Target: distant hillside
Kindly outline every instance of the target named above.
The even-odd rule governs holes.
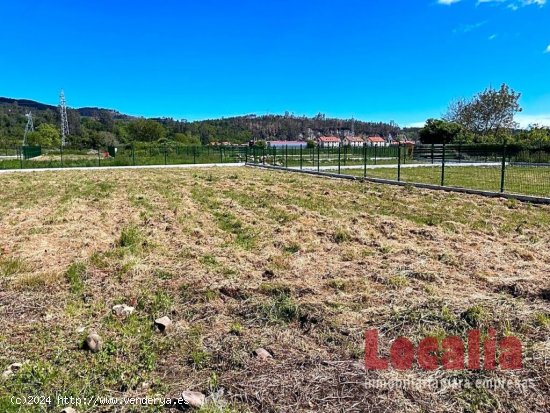
[[[23,99],[16,99],[0,97],[0,106],[10,106],[33,111],[42,111],[47,110],[58,111],[57,106],[45,104],[31,100]],[[88,117],[99,117],[102,111],[108,112],[116,119],[130,119],[134,117],[122,114],[114,110],[94,107],[84,107],[75,109],[81,116]]]
[[[169,118],[143,119],[122,114],[115,110],[92,107],[68,109],[71,145],[83,147],[105,144],[118,144],[135,141],[155,142],[162,141],[174,141],[181,144],[206,144],[214,142],[246,143],[251,140],[302,140],[313,139],[322,135],[346,136],[353,132],[357,135],[365,135],[396,136],[404,131],[395,123],[367,122],[350,119],[329,118],[321,113],[314,117],[296,116],[287,112],[283,115],[259,115],[252,114],[236,117],[195,121],[176,120]],[[20,144],[26,123],[25,113],[32,110],[35,128],[44,123],[56,126],[60,123],[58,107],[26,99],[14,99],[0,97],[0,147]],[[416,130],[405,130],[409,138],[416,139]]]

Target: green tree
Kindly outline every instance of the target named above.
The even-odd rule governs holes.
[[[428,119],[425,126],[419,132],[420,139],[423,144],[435,144],[452,143],[462,141],[464,136],[461,126],[459,124],[439,119]]]
[[[550,145],[550,128],[537,125],[531,125],[529,130],[520,135],[520,143],[524,143],[529,145],[533,147],[539,147],[546,146]]]
[[[145,142],[155,142],[163,139],[166,135],[166,131],[163,125],[156,121],[148,119],[139,119],[129,124],[128,129],[130,137],[133,140]]]
[[[119,143],[115,134],[111,132],[103,131],[102,131],[98,133],[98,143],[104,146],[115,146]]]
[[[77,110],[72,109],[68,109],[67,112],[68,121],[70,129],[70,135],[73,136],[79,136],[82,134],[81,130],[81,126],[80,115]]]
[[[114,130],[114,132],[119,142],[127,142],[131,140],[129,134],[129,124],[127,123],[115,123]]]
[[[100,110],[99,113],[98,120],[101,124],[102,125],[104,130],[108,132],[113,132],[114,122],[112,115],[110,111],[104,110]]]
[[[173,139],[178,143],[182,145],[189,146],[197,146],[201,145],[200,137],[196,135],[191,134],[191,132],[188,132],[184,133],[175,133]]]
[[[512,129],[517,128],[517,124],[514,119],[516,113],[521,112],[522,109],[519,104],[519,99],[522,95],[514,91],[505,84],[502,84],[499,90],[490,87],[479,93],[469,100],[459,100],[454,102],[449,106],[448,111],[445,117],[446,121],[454,122],[462,126],[466,130],[472,133],[479,140],[498,142],[502,142],[506,140]]]
[[[61,144],[61,140],[60,133],[56,127],[51,124],[43,123],[37,127],[36,131],[33,132],[28,135],[28,145],[36,145],[48,147],[49,146],[58,146]]]

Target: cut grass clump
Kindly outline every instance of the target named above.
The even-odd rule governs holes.
[[[344,292],[348,288],[350,284],[347,280],[339,279],[334,279],[327,282],[327,285],[332,288],[338,291]]]
[[[228,233],[235,235],[235,244],[246,250],[250,250],[254,247],[256,242],[254,234],[247,228],[244,225],[240,220],[231,213],[227,211],[220,212],[216,211],[213,215],[216,217],[219,228]]]
[[[467,413],[490,412],[498,411],[499,402],[494,398],[496,397],[483,387],[478,388],[468,388],[459,396],[464,405],[464,412]]]
[[[280,294],[272,298],[272,299],[267,303],[262,306],[263,313],[269,322],[286,324],[298,320],[301,313],[299,305],[287,294]]]
[[[291,287],[287,285],[280,283],[262,283],[260,286],[260,291],[264,294],[272,296],[288,295],[289,296],[291,292]]]
[[[388,285],[394,288],[399,288],[407,286],[409,282],[407,278],[404,276],[400,275],[396,275],[391,277],[388,279]]]
[[[239,322],[234,322],[236,323],[231,324],[230,329],[230,333],[238,336],[242,335],[244,329],[243,325]]]
[[[215,299],[219,298],[219,290],[207,289],[203,292],[203,297],[206,302],[210,302],[215,300]]]
[[[206,367],[211,358],[211,355],[207,352],[202,349],[194,349],[196,350],[192,350],[190,355],[190,359],[192,363],[197,369],[201,369]]]
[[[469,308],[461,314],[461,318],[471,326],[476,328],[479,327],[486,317],[486,313],[482,307],[478,305]]]
[[[291,254],[295,254],[299,252],[301,248],[301,246],[296,242],[292,242],[284,247],[284,252]]]
[[[158,290],[154,292],[148,292],[139,298],[137,306],[142,311],[150,314],[154,317],[163,316],[167,314],[171,311],[173,304],[173,298],[168,293],[161,290]]]
[[[209,363],[212,359],[212,355],[205,349],[203,342],[203,330],[199,327],[192,327],[187,334],[186,344],[188,353],[189,354],[188,359],[189,363],[195,368],[200,370],[208,367]]]
[[[24,272],[28,270],[28,267],[24,261],[20,258],[3,258],[5,259],[0,258],[0,275],[4,277],[10,277]]]
[[[338,244],[340,244],[351,240],[351,235],[346,229],[340,228],[333,234],[333,241]]]
[[[77,262],[79,263],[73,263],[67,270],[65,274],[66,279],[69,284],[71,293],[76,294],[82,294],[84,287],[84,277],[86,273],[86,265],[83,263]]]
[[[546,328],[550,328],[550,314],[541,313],[537,313],[536,315],[535,313],[535,319],[537,323],[540,327]]]
[[[166,270],[160,269],[158,269],[154,271],[155,278],[156,277],[162,280],[170,280],[174,278],[174,275],[170,272]]]
[[[206,254],[200,258],[200,261],[203,265],[208,266],[216,266],[218,263],[217,258],[210,254]]]
[[[142,233],[135,225],[130,225],[123,228],[120,237],[118,241],[117,246],[125,250],[135,253],[139,252],[141,249],[147,245],[146,239]]]

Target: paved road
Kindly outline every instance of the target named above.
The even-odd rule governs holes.
[[[15,173],[42,172],[75,171],[88,171],[130,169],[185,169],[202,168],[225,167],[240,167],[245,166],[245,163],[214,163],[210,164],[191,164],[169,165],[153,165],[131,166],[115,166],[93,167],[78,167],[56,168],[40,168],[18,169],[0,170],[0,174]]]
[[[472,163],[464,162],[460,163],[454,162],[445,163],[445,167],[500,167],[502,162],[488,162],[478,163],[470,162]],[[437,167],[441,167],[441,164],[421,163],[417,164],[401,164],[401,168]],[[396,164],[367,165],[367,169],[397,169],[398,165]],[[353,169],[363,169],[364,165],[341,165],[340,170]],[[333,165],[331,166],[320,166],[319,170],[337,170],[339,165]],[[317,166],[309,166],[302,168],[306,170],[317,170]],[[288,169],[300,169],[300,167],[291,167]]]
[[[214,163],[210,164],[191,164],[169,165],[152,165],[130,166],[113,166],[91,167],[77,167],[55,168],[40,168],[18,169],[0,170],[0,174],[15,173],[41,172],[78,171],[114,170],[125,169],[184,169],[201,168],[224,167],[240,167],[245,166],[245,163]],[[498,162],[470,163],[466,162],[460,163],[450,162],[445,164],[445,167],[500,167],[502,163]],[[400,168],[436,167],[440,167],[440,164],[419,163],[421,164],[402,164]],[[367,165],[367,169],[396,169],[398,164],[383,164],[381,165]],[[363,165],[341,165],[340,170],[363,169]],[[338,170],[338,165],[332,166],[320,166],[319,170]],[[302,168],[305,170],[317,170],[317,166],[309,166]],[[298,167],[289,167],[289,169],[301,169]]]

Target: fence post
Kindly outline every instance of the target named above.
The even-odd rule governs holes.
[[[441,186],[444,186],[445,182],[445,159],[446,145],[444,140],[443,144],[442,157],[442,165],[441,182]]]
[[[374,165],[377,165],[377,146],[378,146],[375,142],[374,147]]]
[[[432,143],[431,146],[431,163],[434,164],[434,143]]]
[[[363,148],[364,166],[364,177],[368,176],[367,175],[367,145],[365,141],[363,144]]]
[[[500,190],[501,193],[503,193],[505,188],[505,179],[506,159],[506,144],[503,144],[502,153],[501,175]]]
[[[98,166],[101,166],[101,159],[100,154],[100,150],[99,146],[97,150],[98,158]]]
[[[16,149],[19,156],[18,156],[20,160],[20,168],[23,169],[23,155],[24,157],[23,151],[23,147],[21,147]]]
[[[319,173],[320,169],[320,145],[317,145],[317,170]]]
[[[398,146],[398,158],[397,179],[399,183],[401,180],[401,144],[399,141]]]
[[[132,159],[132,163],[134,167],[136,165],[135,160],[135,151],[134,144],[132,141],[131,147]]]
[[[343,162],[344,166],[346,165],[347,149],[347,145],[345,146],[343,146]]]
[[[303,168],[303,147],[304,146],[300,145],[300,170],[304,169]]]
[[[285,145],[285,167],[288,168],[288,145]]]
[[[196,148],[197,147],[193,146],[193,164],[196,164]]]
[[[62,168],[63,166],[63,147],[61,144],[60,149],[61,165]]]
[[[341,172],[341,145],[339,145],[338,148],[338,174],[342,173]]]
[[[461,148],[462,150],[462,145],[459,141],[458,148],[458,156],[459,162],[460,164],[462,159],[462,155]]]

